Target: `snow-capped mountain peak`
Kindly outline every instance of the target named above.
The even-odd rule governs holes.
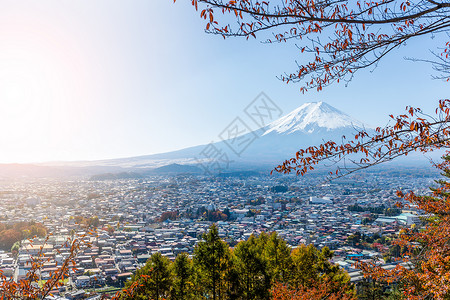
[[[327,131],[346,127],[363,128],[365,127],[363,123],[352,118],[346,114],[322,101],[320,102],[315,102],[305,103],[293,111],[268,125],[265,129],[264,135],[271,133],[288,134],[296,132],[312,133],[319,130],[325,130]]]

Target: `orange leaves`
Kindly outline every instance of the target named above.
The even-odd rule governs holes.
[[[441,56],[445,58],[446,59],[450,58],[449,57],[450,49],[450,42],[446,42],[444,50],[441,54]],[[447,82],[448,80],[450,78],[447,78]]]
[[[31,258],[30,270],[26,273],[26,278],[15,282],[5,277],[3,273],[0,272],[0,287],[2,299],[45,299],[53,289],[57,288],[63,285],[63,280],[69,276],[69,265],[75,265],[75,258],[80,247],[86,245],[82,240],[88,235],[84,235],[79,238],[71,242],[69,238],[65,243],[71,243],[71,249],[67,257],[61,265],[55,264],[57,268],[56,270],[49,273],[49,278],[41,288],[33,283],[37,282],[40,278],[39,272],[45,263],[50,261],[50,258],[43,255],[43,248],[41,245],[39,253]],[[47,243],[50,235],[48,235],[43,244]]]
[[[207,15],[206,17],[207,13],[207,10],[205,9],[201,11],[200,16],[201,18],[206,19]]]
[[[352,32],[353,31],[349,30],[348,31],[349,40],[352,41]]]
[[[322,280],[324,281],[314,283],[313,287],[307,288],[294,289],[284,284],[280,283],[275,284],[271,291],[272,297],[271,299],[276,300],[320,300],[325,299],[336,300],[340,299],[344,300],[357,299],[354,295],[346,292],[346,286],[336,286],[332,281]]]
[[[369,276],[379,281],[394,282],[402,281],[406,299],[421,299],[425,298],[436,299],[446,299],[450,290],[450,271],[449,267],[450,249],[449,245],[450,239],[450,205],[449,201],[450,183],[440,179],[438,188],[432,188],[433,196],[418,196],[411,192],[405,194],[400,191],[396,193],[410,204],[417,206],[423,213],[425,226],[416,231],[415,227],[402,229],[394,244],[404,248],[403,263],[398,265],[393,271],[382,270],[374,265],[362,265],[364,272]],[[448,178],[450,173],[450,163],[447,159],[437,166]]]
[[[400,9],[405,12],[407,8],[407,7],[411,5],[409,1],[407,1],[402,3],[401,2]]]

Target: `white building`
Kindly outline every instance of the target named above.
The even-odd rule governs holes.
[[[310,204],[333,204],[333,202],[331,199],[327,197],[329,199],[314,197],[310,197]]]

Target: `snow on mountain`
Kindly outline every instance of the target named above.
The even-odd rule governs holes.
[[[309,103],[306,103],[293,111],[268,125],[263,135],[266,135],[270,133],[289,134],[299,131],[303,133],[313,133],[320,129],[324,129],[328,131],[346,127],[350,127],[358,129],[365,128],[364,124],[356,120],[339,110],[323,102],[313,102]]]

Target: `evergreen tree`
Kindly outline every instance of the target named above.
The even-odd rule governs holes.
[[[265,256],[266,256],[268,264],[268,268],[272,278],[272,282],[287,282],[288,279],[291,273],[292,267],[291,249],[287,245],[286,241],[279,237],[277,233],[273,232],[269,237],[264,247]]]
[[[387,290],[387,285],[385,284],[369,278],[359,283],[358,288],[359,293],[358,294],[358,299],[365,300],[383,299],[387,299],[390,295]],[[393,297],[396,294],[392,294]]]
[[[191,261],[186,253],[179,254],[173,264],[159,253],[153,255],[142,269],[138,270],[132,280],[127,285],[128,289],[118,293],[115,299],[171,299],[175,300],[204,299],[214,300],[289,299],[290,295],[301,295],[302,299],[320,299],[327,295],[333,295],[334,299],[354,299],[353,286],[350,285],[348,273],[329,262],[333,254],[326,246],[320,251],[311,245],[307,246],[303,245],[291,252],[285,241],[275,233],[269,235],[262,233],[257,237],[252,235],[248,240],[239,242],[232,252],[226,243],[220,239],[217,226],[212,225],[208,232],[204,234],[194,251],[194,259]]]
[[[192,290],[193,284],[193,276],[194,270],[192,262],[186,253],[180,253],[176,258],[173,265],[173,272],[174,276],[172,294],[172,299],[178,299],[182,300],[187,299],[193,299]]]
[[[170,289],[172,285],[172,276],[170,268],[170,260],[158,253],[153,254],[144,267],[137,270],[131,281],[127,283],[127,287],[130,287],[134,282],[138,282],[138,287],[135,292],[131,297],[122,297],[126,299],[149,299],[156,300],[168,298]]]
[[[349,285],[350,278],[347,273],[338,266],[331,263],[329,261],[332,257],[332,251],[330,251],[328,247],[324,247],[321,252],[312,245],[304,246],[306,245],[301,245],[292,252],[293,268],[292,276],[290,282],[294,287],[301,288],[310,288],[315,286],[319,282],[324,281],[333,282],[336,286],[336,290],[340,290],[342,286],[348,285],[349,292],[353,291],[353,287]]]
[[[206,287],[206,297],[214,300],[223,298],[223,293],[226,288],[226,283],[224,280],[230,267],[230,251],[228,245],[220,239],[217,226],[214,224],[210,227],[209,231],[202,236],[203,241],[199,242],[194,251],[194,264],[196,264],[204,277],[204,284]]]
[[[244,292],[243,295],[243,299],[249,300],[250,299],[269,299],[270,277],[267,271],[267,260],[263,252],[265,243],[259,240],[252,235],[248,240],[239,242],[235,248],[234,253],[237,259],[237,267],[239,274],[240,282]],[[262,245],[259,244],[260,241]]]
[[[230,258],[230,265],[228,271],[226,275],[226,282],[227,286],[226,291],[226,295],[225,299],[233,300],[242,299],[243,291],[243,289],[240,282],[240,278],[241,276],[240,271],[238,268],[238,260],[234,254],[234,252],[232,252]]]

